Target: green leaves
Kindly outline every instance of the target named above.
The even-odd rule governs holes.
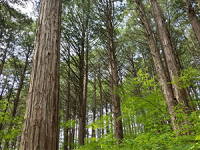
[[[180,77],[176,77],[172,82],[172,84],[176,84],[178,85],[180,89],[185,88],[189,86],[196,86],[196,84],[199,80],[200,82],[200,71],[191,67],[190,68],[186,70],[182,70],[181,72],[181,76]]]

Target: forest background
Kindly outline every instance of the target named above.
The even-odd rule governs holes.
[[[71,149],[142,149],[167,149],[176,150],[200,149],[200,116],[199,112],[200,106],[200,73],[199,69],[200,57],[200,0],[129,0],[125,1],[101,0],[62,0],[62,14],[60,52],[60,76],[59,107],[59,148],[64,150]],[[0,0],[0,7],[0,149],[19,149],[29,87],[31,68],[37,24],[37,21],[13,6],[26,7],[28,2],[34,4],[34,15],[39,13],[39,2],[24,0]]]

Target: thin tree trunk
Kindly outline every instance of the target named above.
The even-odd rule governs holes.
[[[24,126],[23,127],[20,148],[20,150],[33,150],[37,149],[44,150],[59,150],[59,72],[60,46],[61,14],[61,10],[62,0],[41,0],[40,5],[40,10],[37,28],[32,67],[31,77],[26,109]]]
[[[2,58],[0,66],[0,78],[1,76],[5,62],[6,57],[7,53],[7,50],[4,50],[3,58]]]
[[[71,150],[75,148],[75,140],[74,142],[75,138],[75,134],[76,136],[75,131],[76,127],[75,125],[72,129],[72,136],[71,134],[72,139],[71,137],[70,150]],[[75,120],[76,118],[76,110],[77,108],[76,99],[73,103],[73,114],[72,119]]]
[[[185,5],[186,13],[187,11],[188,18],[191,24],[195,34],[198,42],[200,46],[200,27],[198,19],[194,9],[190,3],[189,0],[182,0]]]
[[[67,86],[67,93],[66,108],[66,123],[68,122],[70,118],[69,115],[69,110],[70,96],[70,47],[68,47],[68,71]],[[68,150],[69,136],[69,129],[67,126],[64,130],[64,150]]]
[[[103,99],[102,94],[103,96],[102,91],[102,87],[100,75],[99,73],[98,78],[99,84],[99,88],[100,92],[99,90],[100,94],[100,117],[103,121],[102,117],[103,119]],[[103,137],[104,132],[103,123],[101,125],[102,130],[101,128],[101,134]],[[99,71],[100,73],[100,68]]]
[[[28,59],[30,55],[31,50],[29,48],[28,51],[26,55],[25,65],[24,65],[20,79],[20,80],[16,96],[14,100],[14,106],[12,112],[12,117],[15,117],[16,115],[16,113],[19,101],[20,94],[23,86],[25,75],[27,69],[28,63]]]
[[[95,73],[94,84],[94,97],[93,110],[93,123],[95,123],[96,115],[96,75]],[[93,126],[92,128],[92,137],[96,137],[95,132],[95,130]]]
[[[25,75],[28,64],[28,59],[30,55],[30,51],[32,50],[28,49],[28,51],[26,55],[25,64],[22,71],[20,78],[19,84],[16,95],[14,99],[14,104],[12,112],[12,115],[13,119],[15,118],[17,111],[17,109],[19,101],[20,95],[24,82]],[[4,149],[8,149],[9,145],[9,141],[6,140],[5,144]],[[10,133],[12,128],[14,124],[11,122],[11,124],[9,124],[8,131]]]
[[[196,90],[193,86],[191,86],[192,89],[196,100],[196,104],[200,109],[200,104],[198,94]]]
[[[8,88],[7,98],[6,96],[7,100],[7,103],[5,109],[4,108],[2,118],[4,119],[5,116],[8,108],[8,106],[10,102],[10,100],[12,96],[15,82],[16,82],[16,78],[18,77],[15,76],[13,81],[12,86],[9,90]],[[3,131],[4,127],[5,127],[3,123],[0,123],[0,131]],[[0,147],[1,149],[2,141],[4,136],[4,132],[0,138]],[[8,143],[4,144],[7,146],[5,147],[8,147]],[[3,119],[2,121],[4,121]]]
[[[107,119],[106,121],[106,133],[108,134],[109,132],[109,125],[108,126],[107,124],[109,124],[109,121]],[[106,97],[106,109],[105,107],[106,111],[106,115],[108,116],[108,101]]]
[[[190,47],[188,43],[187,44],[187,48],[192,58],[197,69],[199,69],[198,65],[195,58],[194,57],[192,51],[191,52]]]

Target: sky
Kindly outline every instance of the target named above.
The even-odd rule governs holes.
[[[19,10],[24,14],[26,14],[30,17],[35,20],[37,17],[37,15],[34,10],[34,6],[35,6],[34,2],[30,1],[29,1],[25,3],[24,7],[17,5],[10,4],[12,7],[18,10]]]

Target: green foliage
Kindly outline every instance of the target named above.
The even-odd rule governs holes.
[[[110,134],[107,134],[101,138],[91,138],[86,140],[86,143],[88,143],[84,146],[79,146],[79,148],[77,149],[82,150],[87,150],[102,149],[107,150],[114,149],[118,149],[119,147],[114,144],[117,142],[117,139],[115,139],[113,134],[112,133],[108,133]]]
[[[23,123],[24,116],[25,110],[21,110],[21,115],[17,116],[14,118],[12,117],[11,112],[12,111],[4,111],[6,110],[10,110],[10,108],[12,108],[9,104],[8,106],[8,102],[2,101],[0,101],[0,126],[4,125],[8,125],[8,128],[3,128],[0,132],[0,140],[5,141],[3,142],[8,141],[12,142],[16,137],[17,137],[21,134]],[[9,127],[9,131],[8,129]]]
[[[172,84],[176,84],[178,85],[180,89],[185,88],[192,85],[193,86],[195,87],[195,85],[199,80],[200,82],[200,71],[191,67],[190,68],[186,70],[182,70],[181,72],[181,76],[179,77],[177,76],[172,82]]]
[[[161,150],[165,149],[170,150],[195,150],[200,148],[200,120],[199,111],[193,112],[189,115],[186,116],[181,106],[177,106],[175,113],[177,118],[177,123],[181,123],[182,121],[186,120],[191,124],[182,126],[182,128],[177,131],[172,131],[171,126],[168,122],[169,118],[160,85],[156,81],[158,77],[151,77],[150,75],[139,70],[136,78],[127,78],[124,80],[123,87],[117,90],[122,100],[121,104],[123,125],[126,129],[124,132],[124,138],[121,144],[117,146],[115,145],[116,141],[112,133],[105,134],[102,138],[90,138],[86,140],[86,146],[81,146],[77,149],[84,150],[100,149],[127,150]],[[106,125],[102,127],[102,123],[104,124],[110,121],[110,116],[106,116],[102,118],[102,119],[90,124],[88,128],[92,127],[95,129],[104,127],[105,129]],[[196,71],[192,71],[191,79],[193,80],[197,77]],[[184,75],[188,75],[190,71],[186,71]],[[191,135],[185,135],[190,131]],[[134,125],[132,129],[129,126]],[[178,136],[177,132],[181,133]]]

